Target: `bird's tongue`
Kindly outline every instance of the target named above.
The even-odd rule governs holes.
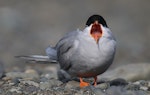
[[[91,31],[91,35],[95,40],[97,44],[99,39],[102,35],[102,30],[100,25],[98,24],[93,24],[95,25],[92,25]]]

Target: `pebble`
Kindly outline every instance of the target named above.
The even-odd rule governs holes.
[[[0,90],[0,94],[3,95],[150,95],[150,81],[140,80],[133,82],[129,82],[126,80],[122,78],[117,78],[112,80],[106,79],[100,79],[102,80],[98,82],[97,86],[90,85],[90,86],[82,88],[79,87],[79,81],[75,80],[72,80],[66,83],[63,83],[56,78],[52,71],[41,72],[41,74],[40,76],[38,72],[33,69],[28,69],[24,71],[26,72],[7,72],[5,77],[3,77],[0,81],[0,86],[1,86]],[[31,75],[35,74],[39,77],[27,77],[26,74],[30,74]],[[89,82],[91,81],[89,78]]]
[[[29,69],[25,70],[25,73],[30,74],[38,74],[37,71],[36,71],[32,69]]]
[[[124,91],[123,87],[118,86],[120,87],[116,86],[112,86],[106,90],[106,95],[121,95]],[[128,94],[127,93],[127,95],[128,95]]]
[[[56,74],[50,71],[48,71],[46,72],[40,76],[41,78],[52,79],[57,79],[57,78]]]
[[[119,78],[115,79],[110,81],[110,86],[124,86],[128,84],[128,83],[125,79]]]
[[[148,63],[131,63],[133,64],[123,65],[115,68],[115,69],[107,71],[105,73],[98,76],[98,80],[96,81],[100,81],[102,79],[100,78],[105,78],[111,80],[119,78],[125,79],[127,81],[133,81],[142,80],[146,80],[150,79],[150,74],[149,76],[150,72],[150,64]]]
[[[4,73],[4,67],[2,62],[0,62],[0,79],[3,77]]]
[[[59,86],[63,84],[61,81],[54,79],[52,79],[46,82],[40,82],[40,89],[44,90],[42,89],[48,89],[54,86]]]
[[[105,90],[109,88],[110,86],[110,84],[108,83],[100,83],[102,84],[98,84],[96,87],[96,88],[100,88],[101,90]]]
[[[13,92],[15,92],[21,94],[22,94],[22,91],[19,91],[22,89],[19,87],[14,87],[16,88],[12,88],[8,91]]]
[[[50,78],[52,77],[52,78],[57,79],[58,78],[57,71],[58,70],[58,66],[56,66],[56,64],[55,65],[52,65],[47,67],[43,69],[45,69],[45,74],[47,73],[48,74],[50,75]],[[58,65],[58,64],[57,64]]]
[[[148,82],[144,80],[139,80],[141,86],[148,86]]]
[[[0,81],[0,86],[4,84],[4,82],[2,81]]]
[[[135,81],[137,82],[133,82],[133,84],[138,85],[140,85],[140,81]]]
[[[3,77],[2,80],[6,81],[11,80],[11,78],[6,76],[7,77]]]
[[[97,89],[93,90],[93,92],[94,94],[92,95],[107,95],[100,89]]]
[[[148,87],[150,87],[150,81],[148,81]]]
[[[132,84],[128,84],[125,88],[128,90],[140,90],[140,85]]]
[[[75,88],[79,87],[79,82],[75,81],[70,81],[67,83],[66,84],[65,88],[69,89],[70,88]]]
[[[12,78],[12,79],[17,77],[22,78],[29,78],[30,79],[39,78],[39,76],[37,72],[30,72],[30,74],[27,70],[24,74],[24,72],[10,72],[6,73],[6,77]]]
[[[27,80],[29,81],[21,81],[19,82],[25,85],[26,84],[31,85],[37,87],[39,87],[39,84],[33,81]]]
[[[17,78],[14,78],[11,80],[12,84],[13,82],[15,86],[17,84],[20,83],[19,79],[21,78],[15,77]]]
[[[142,86],[141,85],[140,90],[142,90],[147,91],[148,89],[148,87]]]
[[[40,89],[45,90],[49,88],[50,88],[50,86],[49,82],[40,82]]]

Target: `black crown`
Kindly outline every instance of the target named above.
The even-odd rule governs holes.
[[[106,23],[106,22],[102,16],[98,15],[93,15],[90,17],[89,18],[86,23],[87,26],[89,26],[96,21],[97,21],[101,24],[106,27],[108,27]]]

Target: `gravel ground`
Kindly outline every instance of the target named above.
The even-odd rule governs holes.
[[[120,78],[111,80],[107,79],[101,79],[101,80],[96,87],[95,87],[91,85],[87,87],[84,88],[80,88],[79,86],[79,82],[74,80],[67,82],[68,83],[63,83],[57,79],[57,77],[56,72],[50,71],[52,70],[40,72],[34,69],[27,69],[24,71],[16,71],[4,73],[0,80],[0,95],[150,95],[150,81],[140,80],[139,80],[135,82],[130,82]],[[92,83],[92,79],[85,79],[85,81],[88,81]]]

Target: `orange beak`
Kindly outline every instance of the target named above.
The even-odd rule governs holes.
[[[100,25],[97,20],[96,22],[95,20],[94,24],[93,24],[90,32],[92,37],[95,39],[95,40],[97,44],[99,40],[102,35],[102,30]]]

